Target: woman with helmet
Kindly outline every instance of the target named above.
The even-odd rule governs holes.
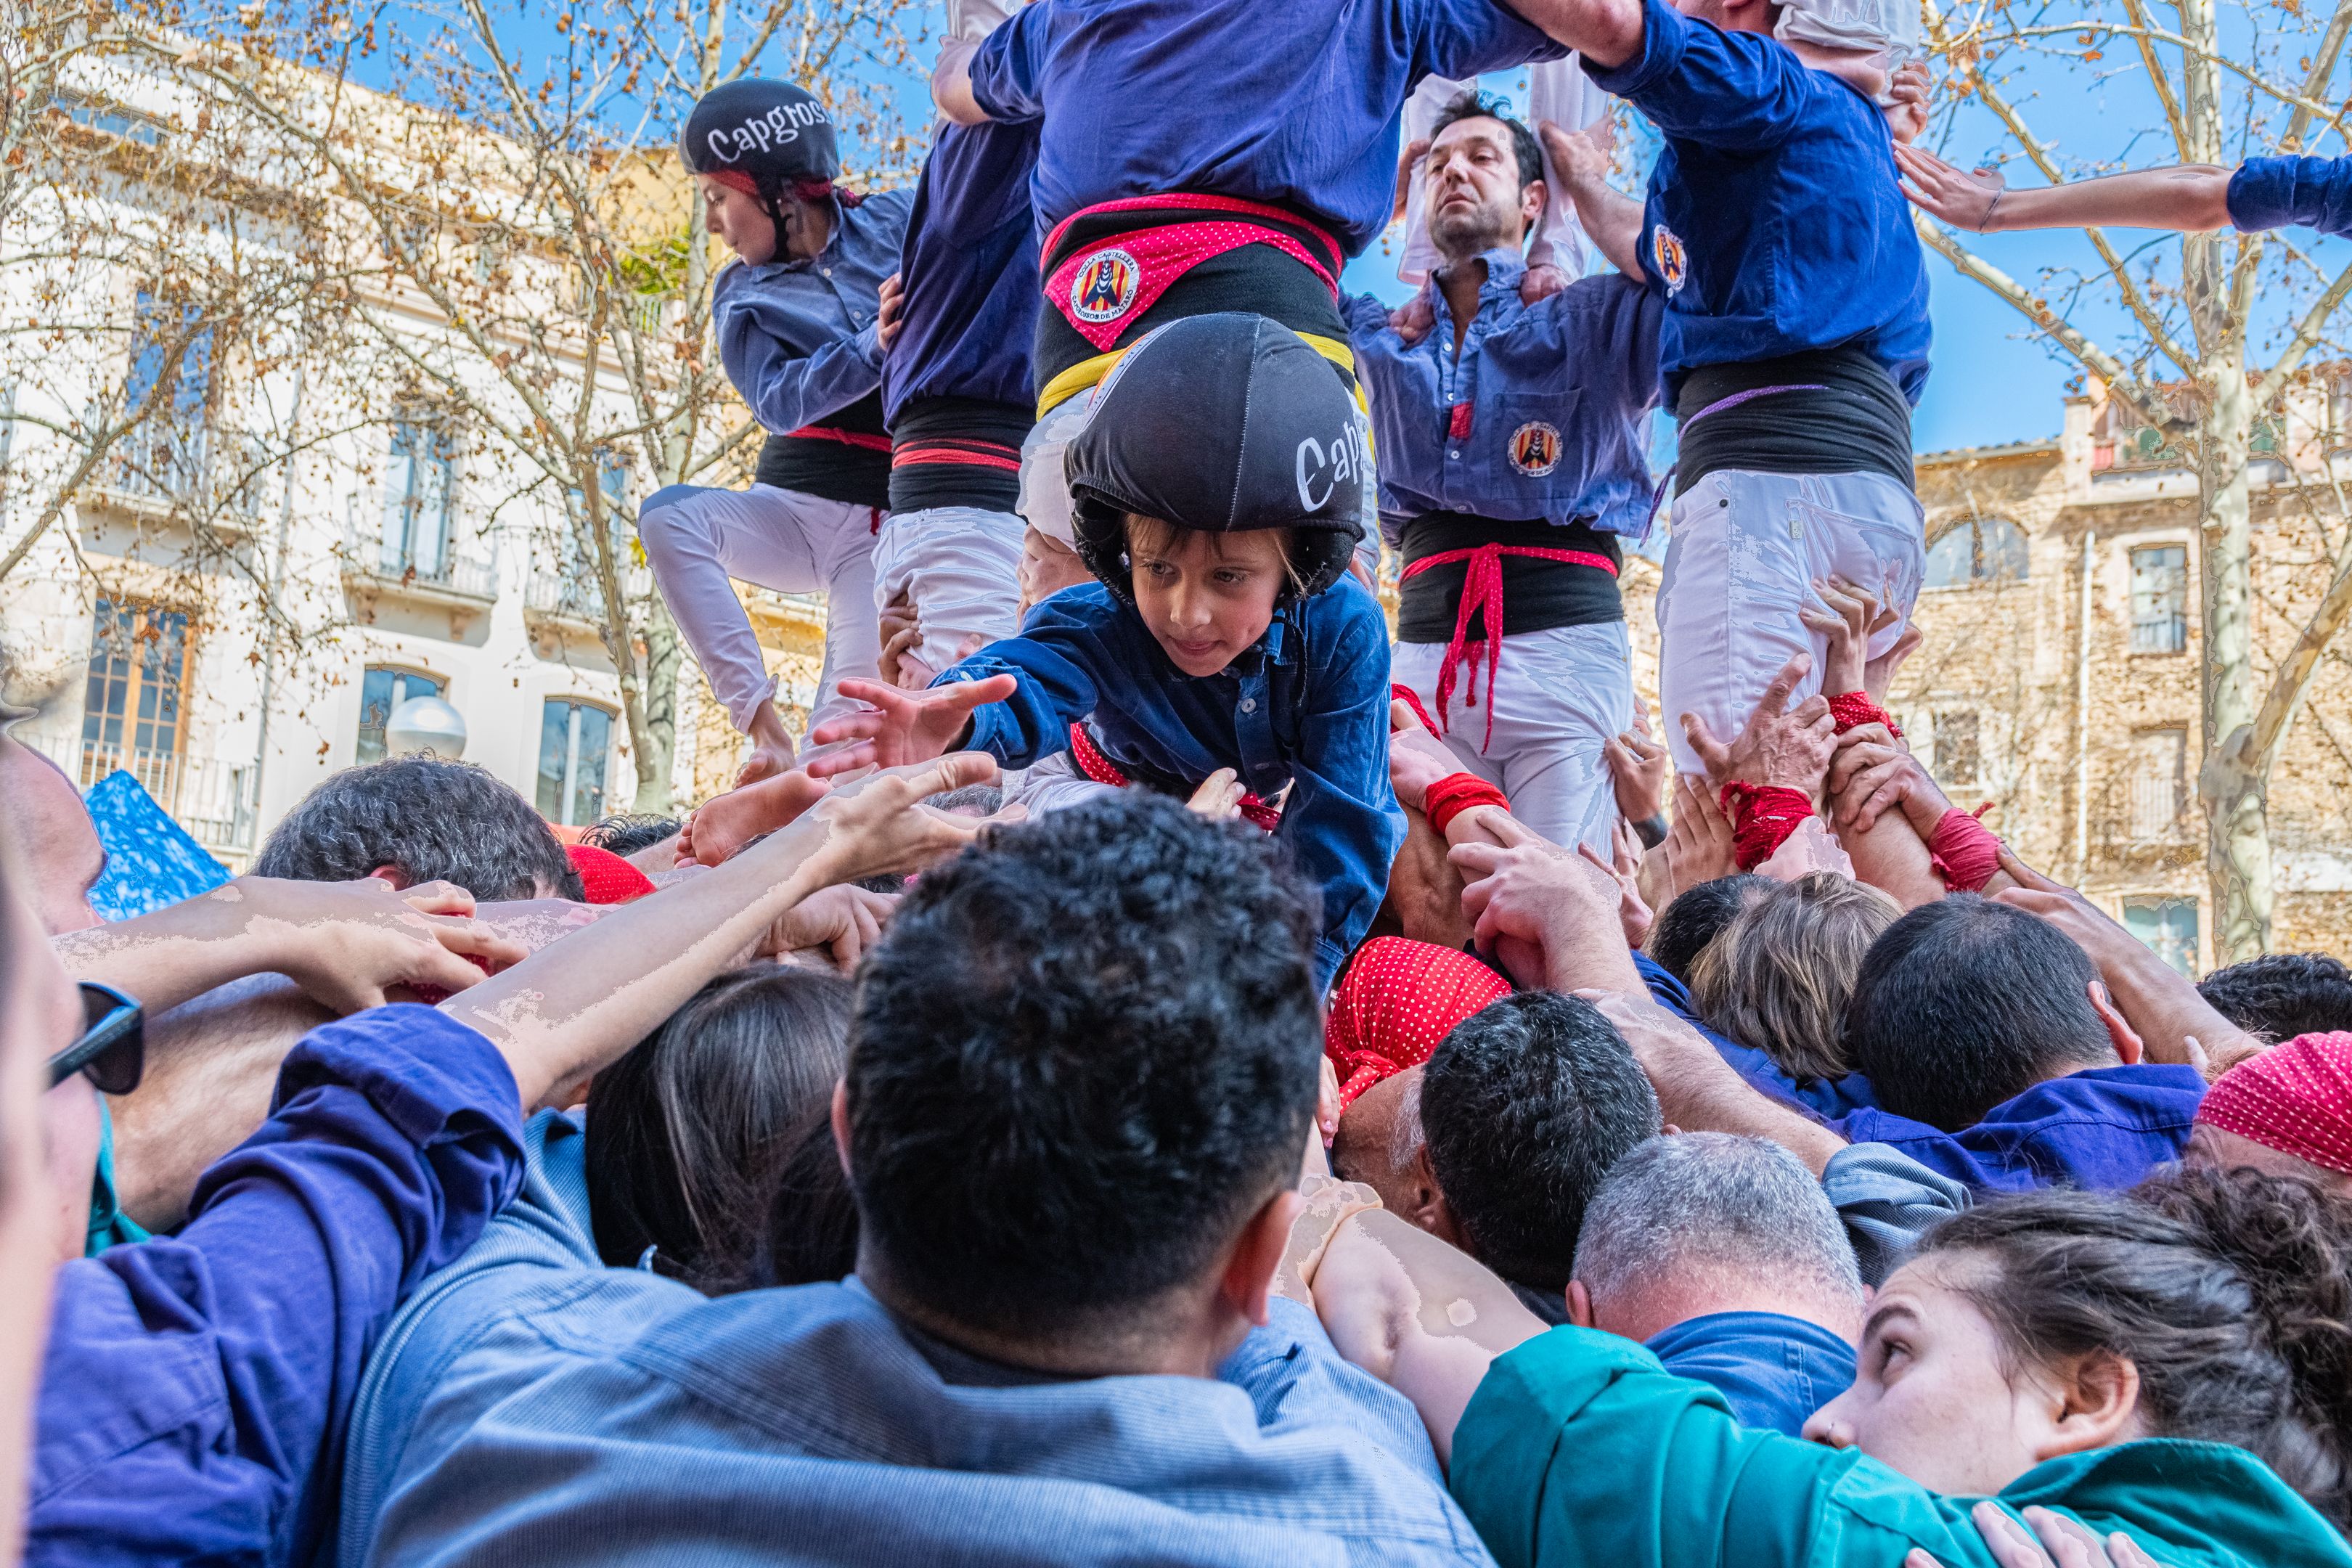
[[[878,391],[884,353],[896,331],[896,274],[912,194],[902,190],[864,197],[835,185],[841,168],[832,118],[818,98],[790,83],[746,79],[715,89],[696,104],[680,133],[679,158],[696,180],[712,233],[736,253],[713,287],[712,320],[720,358],[730,378],[768,435],[751,488],[740,491],[681,485],[659,489],[640,507],[638,530],[658,586],[720,702],[755,747],[740,773],[744,782],[790,770],[795,749],[774,701],[776,689],[730,576],[789,593],[826,592],[832,607],[813,723],[855,707],[837,691],[843,674],[872,675],[879,661],[871,552],[888,502],[890,452]]]

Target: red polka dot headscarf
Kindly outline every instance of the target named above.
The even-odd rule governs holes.
[[[2273,1047],[2229,1069],[2210,1087],[2196,1120],[2332,1171],[2352,1173],[2352,1032],[2309,1034]]]
[[[1333,994],[1326,1022],[1326,1050],[1339,1080],[1342,1108],[1381,1079],[1424,1061],[1455,1025],[1511,992],[1511,984],[1475,957],[1456,950],[1398,937],[1380,937],[1363,946]]]

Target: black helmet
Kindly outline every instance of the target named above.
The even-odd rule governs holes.
[[[1133,602],[1123,518],[1129,511],[1205,532],[1293,529],[1291,562],[1303,597],[1328,590],[1347,568],[1360,535],[1368,449],[1364,419],[1333,366],[1293,331],[1255,314],[1230,312],[1184,318],[1151,330],[1130,347],[1094,393],[1085,423],[1065,451],[1066,478],[1072,496],[1074,543],[1086,565],[1120,598]]]
[[[773,214],[778,204],[789,195],[814,200],[825,196],[842,170],[832,118],[817,97],[792,83],[747,78],[712,89],[695,104],[681,128],[677,153],[692,174],[738,174],[749,178],[754,194]]]

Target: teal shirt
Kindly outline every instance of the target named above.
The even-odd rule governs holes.
[[[1891,1568],[1913,1547],[1924,1548],[1948,1568],[1998,1568],[1968,1515],[1977,1498],[1940,1496],[1866,1456],[1738,1426],[1713,1388],[1669,1374],[1648,1350],[1614,1335],[1561,1326],[1496,1359],[1456,1426],[1450,1483],[1455,1497],[1503,1568],[1700,1568],[1734,1562],[1745,1568]],[[2101,1534],[2122,1529],[2168,1568],[2352,1568],[2352,1547],[2252,1454],[2224,1445],[2153,1438],[2053,1460],[2033,1468],[1998,1495],[2012,1512],[2035,1504],[2071,1515]]]

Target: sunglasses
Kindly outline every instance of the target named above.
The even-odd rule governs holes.
[[[141,1004],[112,987],[85,981],[79,984],[87,1026],[75,1043],[48,1059],[49,1087],[53,1089],[78,1073],[85,1073],[95,1089],[110,1095],[128,1094],[138,1087],[143,1073],[143,1017]]]

